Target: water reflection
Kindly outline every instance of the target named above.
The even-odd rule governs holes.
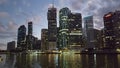
[[[105,59],[106,61],[105,62],[109,64],[106,64],[106,68],[116,68],[120,68],[120,67],[118,67],[118,59],[116,54],[114,55],[107,55]]]
[[[16,58],[16,63],[15,67],[18,68],[56,68],[58,64],[57,60],[58,58],[57,55],[53,54],[41,54],[43,55],[39,54],[38,55],[36,54],[18,54]],[[57,58],[57,59],[56,59],[56,58]]]
[[[80,68],[96,68],[96,55],[92,54],[88,54],[90,55],[81,55],[82,65],[81,63],[82,67]]]
[[[68,54],[2,54],[0,55],[3,59],[4,60],[0,62],[0,68],[120,68],[120,55],[112,54],[98,54],[100,55],[92,54],[85,54],[79,55],[81,54],[74,54],[70,53]]]
[[[100,54],[98,55],[94,54],[90,54],[88,55],[81,55],[82,59],[81,58],[82,62],[82,68],[120,68],[120,66],[118,64],[120,64],[120,63],[118,63],[118,58],[120,58],[120,57],[117,57],[120,55],[112,54]]]
[[[68,54],[63,54],[59,55],[59,59],[58,57],[59,61],[59,68],[81,68],[81,60],[80,62],[81,58],[80,60],[80,55]]]
[[[14,68],[14,65],[16,60],[15,59],[15,55],[13,54],[8,54],[7,53],[5,62],[4,67],[7,68]]]

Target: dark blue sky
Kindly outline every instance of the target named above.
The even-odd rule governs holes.
[[[40,40],[41,29],[43,28],[47,28],[47,10],[50,5],[52,2],[52,0],[0,0],[0,49],[6,49],[6,46],[7,42],[14,40],[16,40],[17,36],[17,30],[20,25],[25,25],[27,28],[27,22],[29,21],[33,21],[33,32],[34,36],[38,37]],[[94,17],[94,24],[95,28],[100,29],[104,28],[103,27],[103,23],[102,18],[104,14],[110,11],[114,11],[120,9],[120,0],[54,0],[55,7],[57,8],[57,13],[61,8],[66,7],[71,8],[69,9],[73,11],[71,12],[77,12],[82,13],[83,18],[84,17],[86,16],[93,15]]]

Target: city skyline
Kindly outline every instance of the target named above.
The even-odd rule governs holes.
[[[27,25],[28,22],[31,21],[33,22],[33,35],[39,38],[40,40],[41,36],[41,29],[43,28],[47,28],[48,24],[47,19],[47,13],[48,7],[52,2],[52,0],[46,0],[48,1],[41,0],[43,1],[35,0],[37,1],[27,0],[23,0],[19,1],[13,0],[12,2],[9,0],[1,0],[0,3],[1,7],[0,5],[0,49],[6,49],[6,43],[13,40],[16,40],[17,36],[17,30],[19,26],[23,24],[23,25]],[[60,1],[53,0],[56,2],[54,3],[57,9],[57,13],[60,11],[58,10],[64,7],[67,7],[74,11],[74,12],[78,12],[82,14],[83,17],[91,15],[95,16],[98,19],[95,19],[95,23],[95,28],[99,29],[103,28],[103,23],[102,19],[104,14],[108,12],[113,11],[120,9],[120,8],[117,8],[120,6],[118,1],[120,0],[114,0],[116,1],[110,0],[108,3],[107,0],[104,1],[104,0],[101,1],[95,0],[97,1],[92,0],[90,1],[86,0],[86,2],[83,1],[85,0],[76,0],[72,1],[68,0],[64,1],[65,0],[58,0]],[[110,7],[109,4],[112,4]],[[57,19],[57,23],[58,25],[58,21]],[[103,3],[102,1],[103,1],[105,2]],[[85,6],[86,4],[88,6]],[[92,4],[95,3],[97,4]],[[83,4],[81,4],[82,2]],[[83,5],[84,3],[85,5]],[[42,5],[44,6],[41,6]],[[104,10],[105,9],[107,10]],[[57,15],[58,17],[58,14]]]

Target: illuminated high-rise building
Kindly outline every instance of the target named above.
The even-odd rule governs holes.
[[[60,38],[59,34],[60,36],[59,27],[57,27],[57,48],[60,49],[60,45],[59,47],[60,43],[60,40],[59,42]]]
[[[62,8],[59,12],[59,32],[58,30],[59,36],[59,40],[58,38],[59,42],[59,49],[63,49],[68,47],[68,43],[69,37],[68,33],[69,27],[68,22],[69,24],[68,19],[68,15],[72,12],[68,9],[70,8],[64,7],[66,8]]]
[[[70,13],[68,16],[69,22],[68,23],[69,27],[68,31],[69,29],[69,48],[71,49],[75,49],[80,50],[80,48],[81,48],[83,43],[82,34],[82,17],[80,13]]]
[[[56,49],[57,41],[57,11],[55,7],[53,6],[52,6],[48,8],[47,16],[48,22],[48,40],[49,44],[48,42],[49,46],[49,50],[51,50]]]
[[[104,28],[105,42],[105,48],[108,49],[114,49],[118,47],[120,47],[120,11],[116,11],[114,12],[110,12],[104,15],[103,20],[104,18]]]
[[[84,20],[84,28],[83,28],[85,40],[86,40],[86,46],[84,46],[88,49],[90,49],[90,50],[95,48],[95,44],[93,43],[95,43],[94,32],[94,27],[93,20],[93,16],[87,16],[89,17],[85,17]]]
[[[17,43],[17,48],[21,49],[25,49],[26,47],[26,27],[23,25],[22,25],[18,28],[18,32]]]
[[[48,42],[48,29],[42,29],[41,34],[41,49],[42,51],[47,50],[48,50],[48,45],[49,47]]]
[[[101,30],[94,29],[94,37],[95,41],[94,39],[95,48],[98,49],[103,49],[104,46],[103,41],[104,36],[103,33],[103,29]]]
[[[41,40],[37,40],[36,47],[37,50],[41,50]]]
[[[38,38],[33,36],[32,37],[32,50],[34,50],[39,49],[36,47],[39,47],[35,44],[37,44]]]
[[[28,35],[31,35],[32,36],[33,31],[33,27],[32,22],[28,22]]]
[[[10,51],[15,50],[15,41],[10,41],[12,42],[8,42],[7,45],[7,50]]]
[[[27,43],[27,48],[30,50],[32,50],[33,45],[32,47],[32,40],[33,42],[32,38],[33,28],[32,22],[28,22],[28,30]]]

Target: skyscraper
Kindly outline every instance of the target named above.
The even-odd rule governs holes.
[[[11,41],[13,42],[8,42],[7,45],[7,49],[8,51],[15,50],[15,41]]]
[[[37,50],[41,50],[41,40],[37,40],[35,48]]]
[[[21,49],[25,49],[26,47],[26,27],[23,25],[22,25],[18,28],[18,32],[17,43],[17,48]]]
[[[89,49],[93,49],[95,47],[94,42],[95,42],[94,33],[94,27],[93,20],[93,16],[87,16],[89,17],[85,17],[84,20],[84,29],[83,27],[84,31],[84,36],[86,40],[86,48]]]
[[[36,50],[37,48],[37,44],[36,46],[38,39],[39,38],[32,36],[32,50]]]
[[[59,50],[60,48],[59,44],[60,46],[60,34],[59,30],[60,30],[58,26],[57,28],[57,46],[56,46]]]
[[[28,35],[31,35],[32,36],[33,31],[33,27],[32,22],[28,22]]]
[[[48,22],[48,36],[49,46],[49,50],[51,50],[56,49],[57,39],[57,35],[56,37],[57,33],[57,15],[56,11],[57,11],[55,7],[53,6],[52,6],[48,8],[47,16]]]
[[[80,13],[70,13],[68,16],[69,21],[68,26],[69,24],[69,30],[68,28],[69,32],[69,45],[70,49],[75,49],[76,51],[76,49],[79,50],[81,49],[79,48],[81,48],[83,43],[82,34],[82,17]]]
[[[104,28],[105,42],[105,48],[108,49],[115,49],[115,48],[120,46],[120,31],[119,33],[120,29],[120,11],[116,11],[114,12],[110,12],[104,15],[103,20],[104,18],[104,26],[105,30]]]
[[[69,24],[68,19],[68,15],[72,12],[68,9],[70,8],[64,7],[66,8],[62,8],[59,12],[59,48],[62,49],[69,47],[68,46],[68,41],[69,39],[68,32],[69,27],[68,22]]]
[[[28,30],[27,43],[27,49],[32,50],[32,46],[33,48],[32,43],[32,37],[33,29],[32,22],[28,22]]]
[[[48,29],[42,29],[41,34],[41,50],[44,50],[42,51],[47,50],[48,50],[48,45],[49,47],[48,42]]]
[[[104,46],[103,41],[103,29],[101,30],[94,29],[94,37],[95,41],[94,42],[96,50],[97,49],[103,49]]]

